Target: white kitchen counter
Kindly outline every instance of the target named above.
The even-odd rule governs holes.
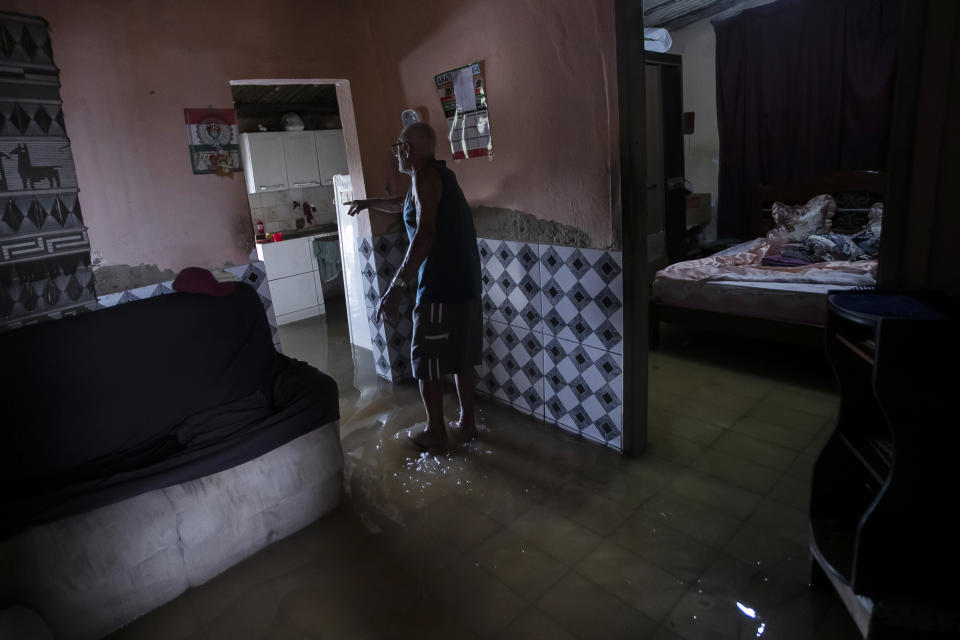
[[[311,244],[314,238],[331,236],[331,232],[326,231],[314,234],[273,243],[257,244],[257,256],[264,262],[277,323],[281,325],[314,316],[326,314],[318,266]]]

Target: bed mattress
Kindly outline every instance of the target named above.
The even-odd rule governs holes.
[[[654,299],[658,302],[674,306],[773,320],[823,325],[826,317],[826,295],[831,291],[852,289],[848,286],[799,283],[689,281],[664,279],[654,282]]]
[[[791,267],[777,267],[761,265],[762,259],[773,247],[764,237],[731,247],[707,258],[673,264],[658,272],[652,287],[653,301],[668,305],[765,319],[823,325],[826,317],[826,296],[830,291],[846,290],[875,284],[877,261],[873,260],[849,262],[823,262]]]

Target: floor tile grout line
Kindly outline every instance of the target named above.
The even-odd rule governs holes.
[[[592,533],[602,538],[609,538],[629,519],[635,515],[640,506],[650,500],[654,496],[651,496],[636,506],[629,508],[629,513],[621,521],[614,530],[614,531],[608,534],[603,534],[587,525],[566,516],[561,512],[557,512],[575,523],[583,527]],[[573,484],[578,488],[589,493],[595,497],[612,502],[618,507],[622,505],[615,500],[599,494],[584,486],[578,482],[576,478],[573,478],[558,487],[558,491],[569,484]]]
[[[669,530],[687,538],[709,549],[713,553],[712,561],[717,555],[726,553],[722,547],[716,547],[704,541],[699,540],[687,533],[673,526],[668,523],[655,520],[644,513],[636,513],[633,515],[641,515],[647,519]],[[665,567],[652,560],[640,556],[644,560],[656,566],[663,571],[671,575],[676,579],[685,582],[687,581],[682,577],[677,575]],[[640,555],[625,547],[613,539],[613,536],[625,526],[625,521],[610,537],[611,541],[635,555]]]
[[[779,470],[776,476],[776,479],[769,489],[761,496],[761,498],[746,517],[740,521],[740,525],[726,541],[724,545],[724,548],[739,534],[748,523],[751,518],[756,514],[764,498],[770,498],[770,493],[783,476],[788,474],[787,473],[786,469],[788,469],[794,464],[801,454],[802,450],[787,449],[796,452],[789,464],[785,465],[784,469]],[[771,392],[771,390],[767,390],[762,396],[758,397],[750,409],[742,414],[740,419],[761,403]],[[710,446],[704,447],[700,454],[695,457],[687,467],[693,469],[693,463],[709,450],[715,450],[713,447],[713,442]],[[725,480],[707,472],[707,475],[709,475],[720,480]],[[677,437],[683,437],[680,433]]]
[[[576,565],[572,565],[570,570],[575,572],[578,576],[595,586],[618,599],[624,604],[651,620],[657,625],[663,620],[676,603],[670,606],[667,612],[659,619],[654,619],[653,617],[637,608],[634,604],[626,600],[603,585],[598,584],[588,576],[579,570]],[[666,571],[657,565],[639,556],[631,550],[627,549],[614,540],[610,539],[609,542],[617,547],[624,552],[635,557],[643,562],[650,564],[662,571],[686,587],[688,582]],[[576,564],[582,563],[585,558],[590,555],[591,551],[578,561]]]
[[[677,478],[666,488],[686,499],[712,509],[740,520],[739,516],[727,512],[699,498],[690,497],[680,493],[672,488],[681,478]],[[724,479],[715,477],[708,473],[691,468],[692,470],[713,480],[723,482],[734,489],[749,493],[761,500],[765,497],[763,494],[757,493],[734,484]]]

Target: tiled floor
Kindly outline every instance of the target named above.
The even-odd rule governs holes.
[[[347,499],[338,511],[121,630],[119,638],[624,638],[653,640],[719,638],[831,639],[860,637],[837,598],[808,588],[806,501],[813,457],[826,436],[837,401],[825,363],[793,350],[678,334],[665,340],[664,350],[651,355],[649,450],[640,457],[625,459],[602,447],[583,442],[489,402],[481,402],[482,440],[441,455],[417,455],[404,444],[403,431],[423,418],[414,386],[383,383],[374,376],[370,353],[350,350],[342,317],[334,308],[326,320],[308,320],[281,328],[284,351],[335,375],[340,385]]]

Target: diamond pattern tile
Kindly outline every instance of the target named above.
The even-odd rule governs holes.
[[[622,410],[622,356],[552,337],[545,345],[546,391],[546,419],[571,430],[599,435],[605,443],[620,435]]]
[[[488,319],[484,324],[483,376],[481,390],[525,413],[543,418],[544,381],[543,374],[543,348],[540,334],[535,332]]]
[[[543,321],[539,329],[558,338],[580,342],[588,346],[622,353],[623,307],[621,256],[619,252],[541,245],[541,266],[543,310]]]
[[[481,279],[483,291],[482,305],[485,318],[521,328],[533,330],[539,329],[542,308],[537,245],[506,241],[478,239],[478,250],[481,256]]]
[[[411,311],[412,301],[405,302],[400,308],[399,318],[397,322],[386,321],[381,323],[374,320],[375,311],[381,295],[385,291],[401,263],[409,243],[405,232],[394,232],[360,240],[359,247],[361,266],[361,276],[365,293],[376,371],[379,376],[392,381],[397,381],[410,378],[412,374],[409,358],[412,329]]]
[[[520,243],[480,238],[478,244],[482,266],[484,333],[484,355],[477,389],[523,411],[542,409],[538,416],[566,430],[617,450],[621,447],[622,405],[622,258],[619,252]],[[541,363],[539,386],[533,381],[538,369],[527,367],[525,358],[535,358],[534,363]]]
[[[617,252],[533,244],[480,238],[478,242],[482,281],[481,307],[484,319],[483,356],[478,372],[477,390],[581,436],[617,450],[621,445],[622,411],[622,304],[622,256]],[[361,271],[371,316],[380,295],[407,248],[405,234],[388,234],[360,241]],[[409,377],[409,327],[379,325],[371,320],[371,335],[378,374],[392,380]]]

